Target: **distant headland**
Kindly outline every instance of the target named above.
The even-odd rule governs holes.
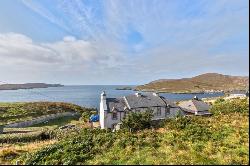
[[[199,75],[191,78],[173,79],[162,79],[150,82],[150,83],[143,85],[142,85],[135,87],[135,90],[142,91],[155,91],[159,92],[178,93],[203,93],[224,92],[229,92],[235,90],[247,90],[249,85],[249,77],[224,75],[216,73],[204,73],[206,74]]]
[[[11,90],[26,89],[42,88],[55,87],[61,87],[65,85],[58,84],[54,84],[38,83],[26,83],[24,84],[1,84],[0,86],[0,90]]]

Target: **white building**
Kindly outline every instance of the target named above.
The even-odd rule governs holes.
[[[249,91],[245,91],[235,90],[236,91],[232,91],[229,95],[230,96],[226,97],[226,99],[241,98],[245,98],[249,96]]]
[[[158,93],[152,93],[146,94],[136,93],[133,95],[126,96],[118,98],[107,98],[107,97],[104,91],[101,95],[100,109],[99,113],[101,130],[102,129],[108,129],[106,128],[114,129],[117,125],[121,123],[122,119],[130,112],[144,112],[150,109],[151,110],[153,111],[153,116],[152,120],[157,120],[175,117],[178,115],[185,115],[185,113],[180,107],[161,96],[158,95]]]

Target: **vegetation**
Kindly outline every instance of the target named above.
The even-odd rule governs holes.
[[[237,89],[238,90],[246,90],[249,84],[249,77],[245,77],[231,76],[214,73],[207,73],[192,78],[174,79],[154,81],[148,84],[137,86],[134,90],[151,91],[167,92],[178,93],[196,93],[213,90],[216,91],[229,91]]]
[[[86,119],[86,115],[90,114],[93,109],[84,108],[80,106],[69,103],[53,102],[31,102],[27,103],[0,103],[0,125],[1,125],[14,122],[18,122],[28,120],[44,115],[46,115],[65,112],[78,112],[82,114]]]
[[[0,86],[0,90],[11,90],[26,89],[41,88],[56,87],[60,87],[64,85],[58,84],[53,84],[37,83],[27,83],[25,84],[1,84]]]
[[[149,129],[152,125],[152,120],[151,120],[153,116],[152,111],[148,110],[150,111],[142,112],[143,113],[133,112],[129,113],[122,121],[122,128],[127,129],[131,131],[136,131],[145,129]]]
[[[212,109],[214,115],[210,117],[178,117],[174,119],[170,119],[166,120],[164,127],[156,129],[148,129],[138,132],[129,132],[126,130],[120,130],[117,132],[113,132],[97,129],[89,129],[75,130],[62,134],[58,142],[32,153],[26,153],[15,161],[20,160],[22,164],[212,164],[249,164],[249,107],[248,100],[237,99],[237,100],[217,102]],[[228,104],[233,107],[229,108]]]

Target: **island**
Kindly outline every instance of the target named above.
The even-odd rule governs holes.
[[[55,87],[61,87],[64,85],[58,84],[54,84],[38,83],[26,83],[24,84],[0,84],[0,90],[11,90],[26,89],[42,88]]]
[[[135,90],[140,91],[147,91],[145,92],[152,91],[156,92],[175,93],[209,93],[224,92],[222,93],[230,92],[236,90],[242,90],[244,91],[248,89],[249,83],[249,77],[247,76],[236,76],[224,75],[216,73],[206,73],[191,78],[171,79],[162,79],[150,82],[150,83],[143,85],[142,85],[135,87]]]
[[[116,88],[116,90],[133,90],[133,88],[131,87],[123,87],[119,88]]]

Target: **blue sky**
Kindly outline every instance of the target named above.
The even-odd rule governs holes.
[[[245,0],[130,0],[123,1],[109,0],[16,0],[0,0],[0,80],[12,83],[35,82],[42,82],[72,84],[143,84],[156,79],[189,77],[208,72],[215,72],[232,75],[249,75],[249,2]]]

